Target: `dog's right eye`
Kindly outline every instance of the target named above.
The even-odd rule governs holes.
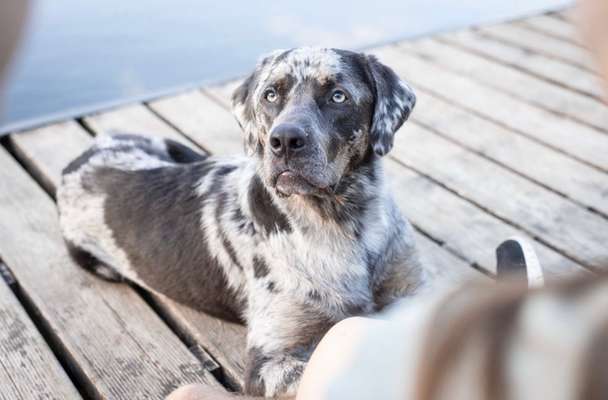
[[[272,103],[276,102],[278,98],[278,94],[277,93],[274,89],[270,88],[264,92],[264,99],[269,102]]]

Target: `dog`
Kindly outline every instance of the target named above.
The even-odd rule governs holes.
[[[274,52],[260,60],[253,73],[235,90],[232,98],[234,114],[245,135],[245,155],[236,157],[206,156],[173,141],[133,135],[100,136],[92,147],[65,168],[57,195],[61,228],[70,253],[79,264],[108,279],[128,281],[212,315],[248,325],[245,392],[255,396],[293,395],[310,354],[329,328],[346,317],[370,314],[402,298],[415,295],[429,285],[430,276],[418,260],[411,224],[402,216],[392,198],[382,170],[382,157],[392,149],[394,135],[413,110],[416,98],[411,87],[373,56],[343,50],[322,48],[300,48]]]

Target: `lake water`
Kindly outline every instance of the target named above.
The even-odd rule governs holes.
[[[476,24],[494,22],[569,5],[572,0],[442,0],[338,1],[316,0],[254,2],[250,1],[166,0],[36,0],[34,4],[27,34],[9,75],[3,114],[0,118],[0,133],[48,121],[65,118],[127,102],[149,98],[185,87],[223,80],[242,75],[250,70],[261,54],[274,49],[306,45],[319,45],[357,49],[399,39]]]

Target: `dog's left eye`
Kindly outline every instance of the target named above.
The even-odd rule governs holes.
[[[333,92],[331,99],[332,102],[340,104],[345,102],[347,98],[345,93],[344,92],[340,90],[337,90]]]
[[[272,103],[276,102],[278,98],[278,94],[274,89],[270,88],[264,92],[264,96],[265,100],[271,103]]]

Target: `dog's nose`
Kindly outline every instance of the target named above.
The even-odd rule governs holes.
[[[276,156],[280,156],[294,154],[306,148],[308,139],[306,133],[300,128],[294,125],[288,124],[281,124],[273,129],[270,136],[270,146],[271,150]]]

